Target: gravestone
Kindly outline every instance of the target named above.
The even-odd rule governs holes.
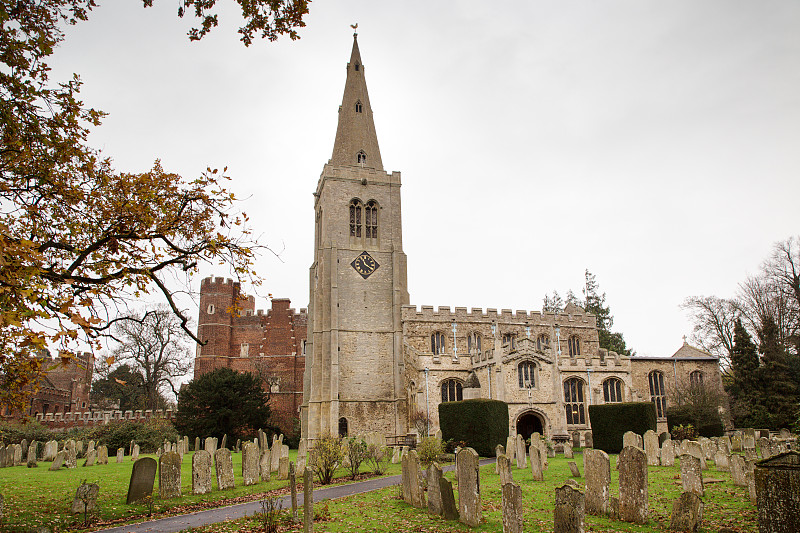
[[[471,527],[477,527],[481,520],[482,514],[482,509],[479,474],[479,457],[476,451],[471,448],[466,448],[459,451],[457,463],[459,490],[459,520]]]
[[[158,466],[154,458],[145,457],[138,460],[134,463],[130,479],[126,502],[128,504],[138,501],[148,496],[151,496],[155,480],[156,471]]]
[[[555,489],[554,529],[554,533],[583,533],[585,530],[585,496],[581,491],[567,484]]]
[[[658,435],[652,430],[647,430],[643,437],[644,449],[647,456],[648,466],[659,466],[660,462],[659,456],[660,454],[660,449],[658,439]]]
[[[568,464],[572,477],[580,478],[581,476],[580,472],[577,465],[575,461],[569,461]]]
[[[97,448],[97,460],[98,464],[103,465],[108,465],[108,449],[106,445],[102,445]]]
[[[81,514],[91,512],[97,508],[96,504],[99,492],[99,485],[95,483],[82,483],[77,489],[71,508],[71,514]]]
[[[768,437],[760,437],[758,440],[758,447],[759,447],[762,459],[765,459],[769,457],[770,443]]]
[[[718,449],[729,455],[731,452],[731,440],[729,436],[723,436],[718,439]]]
[[[140,448],[138,444],[134,444],[132,448],[131,460],[135,462],[139,459]]]
[[[116,456],[116,462],[121,464],[124,460],[124,448],[120,447],[117,449]]]
[[[756,461],[758,460],[758,456],[755,449],[753,448],[746,448],[745,446],[744,450],[744,454],[745,460],[750,461]]]
[[[83,466],[86,467],[94,466],[95,463],[97,459],[97,453],[93,448],[88,451]]]
[[[426,474],[427,484],[427,507],[430,514],[437,516],[441,516],[443,513],[441,492],[440,489],[440,479],[442,479],[443,473],[441,467],[435,462],[428,467]]]
[[[204,449],[210,453],[212,457],[216,461],[217,439],[214,437],[206,437],[204,444]]]
[[[259,469],[261,480],[265,482],[269,482],[271,478],[271,454],[268,448],[261,452],[259,464]]]
[[[195,439],[194,444],[194,450],[195,452],[200,450],[200,438],[198,435]]]
[[[294,462],[289,462],[289,474],[290,498],[292,517],[292,522],[295,523],[298,521],[297,510],[298,505],[297,500],[296,474]],[[255,443],[253,443],[257,451],[259,446]]]
[[[163,454],[159,459],[159,492],[160,498],[165,499],[181,496],[181,463],[180,456],[177,452],[171,451]]]
[[[626,431],[623,435],[623,448],[629,446],[641,448],[643,447],[643,443],[640,443],[641,437],[633,431]]]
[[[735,434],[730,437],[731,445],[731,452],[742,452],[743,448],[742,436],[738,434]]]
[[[15,444],[14,447],[13,460],[14,466],[19,466],[22,462],[22,445],[20,444]]]
[[[218,490],[223,490],[235,487],[231,453],[227,448],[221,448],[215,451],[214,461],[215,465]]]
[[[29,444],[27,440],[23,438],[20,444],[21,446],[21,452],[23,457],[27,457],[28,450]]]
[[[281,451],[281,444],[279,444],[277,435],[273,435],[273,438],[271,450],[271,467],[272,471],[278,472],[279,468],[279,464]]]
[[[585,432],[584,435],[584,448],[593,448],[593,433],[591,432]]]
[[[402,482],[403,498],[405,502],[414,507],[422,508],[426,507],[425,497],[423,489],[423,483],[418,454],[415,450],[411,450],[402,460]]]
[[[694,492],[683,492],[678,500],[673,503],[670,525],[670,531],[697,533],[700,529],[702,525],[703,513],[703,503],[701,498]]]
[[[525,449],[525,442],[520,434],[517,434],[515,444],[516,448],[515,453],[517,468],[527,468],[527,459]]]
[[[509,459],[513,463],[516,459],[515,455],[516,445],[516,440],[514,436],[508,436],[506,441],[505,452]],[[533,441],[533,436],[532,439]]]
[[[45,445],[45,450],[43,460],[47,462],[50,462],[54,460],[58,452],[58,443],[54,440],[49,440]]]
[[[702,449],[699,443],[693,441],[689,441],[686,446],[686,453],[695,457],[700,461],[702,471],[708,469]]]
[[[296,457],[296,473],[301,476],[306,467],[306,440],[301,439]],[[386,453],[382,450],[384,450],[385,446],[378,449],[382,453]]]
[[[458,508],[456,504],[452,484],[448,479],[442,476],[439,480],[440,494],[442,502],[442,516],[447,520],[458,520],[459,518]]]
[[[610,511],[610,484],[611,480],[610,463],[607,453],[601,450],[589,449],[584,449],[583,454],[586,489],[585,500],[585,508],[587,513],[593,515],[607,515]]]
[[[563,448],[564,457],[569,459],[574,458],[574,455],[572,447],[569,443],[564,443]]]
[[[73,440],[68,440],[65,446],[65,466],[68,468],[75,468],[77,465],[77,443]]]
[[[37,459],[37,455],[38,443],[34,440],[29,446],[27,452],[27,467],[29,468],[38,467]]]
[[[242,469],[243,485],[247,486],[256,484],[259,479],[259,450],[257,445],[251,442],[245,442],[242,449]]]
[[[702,473],[702,469],[699,458],[689,454],[685,454],[680,456],[681,477],[683,492],[693,492],[701,497],[704,495],[704,490]]]
[[[393,446],[393,454],[391,460],[391,464],[396,464],[400,462],[400,457],[401,447],[397,446]]]
[[[313,533],[313,520],[314,516],[313,505],[313,473],[311,468],[306,468],[303,476],[304,488],[303,486],[304,498],[304,533]]]
[[[623,449],[618,458],[619,476],[619,512],[620,520],[644,525],[647,519],[648,503],[647,497],[648,491],[648,481],[647,458],[643,450],[637,447],[628,446]]]
[[[747,484],[745,476],[746,472],[745,460],[741,455],[733,454],[730,458],[730,469],[733,485],[745,487]]]
[[[220,448],[226,448],[227,446],[227,433],[225,433],[220,444]]]
[[[670,439],[666,439],[662,444],[661,448],[660,459],[660,464],[663,466],[674,466],[675,457],[674,450],[673,441]]]
[[[500,483],[501,487],[507,483],[513,482],[513,476],[511,467],[511,463],[507,456],[501,454],[497,459],[498,473],[500,477]],[[531,457],[532,468],[534,459],[535,458]]]
[[[715,466],[717,471],[730,471],[729,462],[729,456],[722,451],[716,451],[714,458]]]
[[[279,467],[278,471],[279,475],[279,479],[283,480],[288,479],[288,472],[289,460],[288,456],[286,457],[279,457]]]
[[[65,458],[65,451],[59,451],[56,455],[49,468],[50,471],[54,471],[59,470],[62,466],[64,462]]]
[[[495,473],[499,475],[499,458],[501,455],[505,455],[505,449],[503,445],[502,444],[498,444],[495,448],[495,455],[496,459],[495,466]],[[502,487],[502,482],[501,485]]]
[[[502,509],[503,533],[523,533],[523,509],[522,492],[520,486],[512,482],[509,482],[501,485],[502,497]]]
[[[746,481],[748,489],[748,494],[750,502],[754,505],[758,504],[757,503],[757,496],[756,491],[754,471],[752,470],[747,470],[745,474]]]
[[[212,488],[211,463],[212,463],[210,454],[204,450],[200,450],[195,452],[192,458],[192,494],[206,494],[211,492]]]
[[[533,481],[543,481],[543,462],[541,454],[540,448],[534,444],[530,445],[530,457],[531,469]]]

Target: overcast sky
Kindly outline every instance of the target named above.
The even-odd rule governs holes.
[[[800,1],[651,1],[389,2],[322,0],[313,2],[299,41],[257,42],[247,49],[237,39],[239,18],[232,0],[222,0],[221,26],[199,44],[185,37],[190,21],[176,18],[177,1],[155,0],[155,8],[143,9],[140,0],[104,0],[86,23],[70,28],[52,63],[56,80],[75,72],[83,76],[85,102],[110,114],[90,139],[124,171],[146,171],[158,157],[166,169],[191,179],[207,167],[228,167],[232,185],[263,243],[280,252],[280,260],[268,254],[259,259],[257,272],[266,278],[260,293],[290,298],[296,308],[308,306],[308,269],[313,259],[313,192],[323,166],[331,155],[352,40],[351,24],[358,22],[359,43],[385,169],[402,171],[404,250],[408,257],[408,285],[412,304],[540,310],[545,292],[581,289],[586,267],[595,274],[615,318],[614,327],[640,355],[670,356],[692,328],[680,304],[688,295],[732,295],[748,273],[755,273],[775,242],[800,233]],[[204,266],[200,276],[227,274],[217,267]]]

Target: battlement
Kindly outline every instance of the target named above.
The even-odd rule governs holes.
[[[239,286],[239,282],[235,282],[230,278],[226,278],[210,276],[201,280],[201,288],[227,287],[231,287],[231,288]]]
[[[482,308],[472,308],[469,312],[466,307],[457,307],[453,310],[448,306],[440,306],[435,311],[433,306],[422,305],[419,309],[416,305],[402,305],[402,316],[404,320],[443,321],[478,321],[497,320],[502,322],[511,321],[525,321],[534,324],[548,324],[578,322],[590,322],[591,313],[562,313],[504,309],[498,312],[497,308],[487,308],[485,312]]]
[[[166,419],[171,420],[175,417],[172,409],[160,410],[138,410],[134,411],[108,410],[86,411],[59,413],[48,413],[44,416],[41,412],[36,415],[36,420],[41,423],[51,428],[66,428],[78,426],[92,426],[105,425],[112,421],[119,420],[144,421],[152,419]]]

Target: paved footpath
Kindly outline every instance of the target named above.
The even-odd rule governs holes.
[[[260,500],[202,511],[189,514],[173,516],[155,520],[100,530],[103,533],[174,533],[190,528],[199,527],[224,521],[237,519],[252,515],[262,510]],[[380,489],[391,486],[400,484],[403,476],[398,475],[317,489],[313,490],[313,502],[331,499],[336,499]],[[283,509],[291,509],[290,494],[277,499]],[[298,507],[303,505],[303,494],[300,490],[297,495],[298,501]],[[495,458],[481,460],[480,465],[493,464]],[[446,471],[452,470],[455,465],[449,465],[442,468]],[[298,510],[298,515],[302,517],[302,510]]]

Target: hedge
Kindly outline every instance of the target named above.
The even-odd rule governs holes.
[[[493,457],[496,445],[501,444],[505,445],[509,432],[509,420],[508,405],[503,401],[484,399],[471,399],[462,401],[441,403],[438,408],[439,414],[439,425],[442,432],[442,437],[445,442],[451,440],[458,442],[463,441],[468,446],[473,448],[480,456]]]
[[[634,402],[632,403],[615,403],[589,406],[589,414],[591,423],[594,448],[602,450],[608,453],[619,453],[622,449],[624,432],[630,431],[642,435],[648,430],[657,431],[657,422],[655,408],[653,402]]]
[[[709,437],[718,437],[724,435],[724,426],[717,412],[707,411],[699,420],[691,411],[676,407],[667,410],[667,422],[670,432],[675,426],[691,424],[697,431],[698,436]]]

